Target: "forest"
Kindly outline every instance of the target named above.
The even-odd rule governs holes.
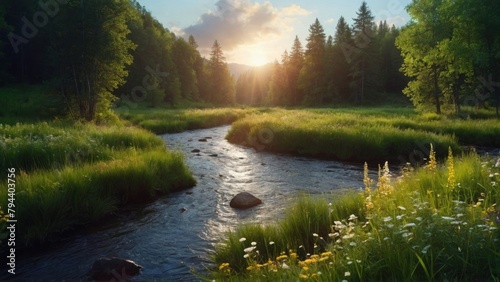
[[[22,0],[18,1],[3,1],[0,5],[1,62],[0,83],[4,85],[43,84],[55,95],[60,113],[75,119],[102,120],[112,118],[112,106],[129,107],[131,103],[146,102],[152,107],[173,106],[182,101],[207,103],[213,105],[292,106],[350,105],[370,105],[406,101],[402,93],[418,108],[434,111],[439,114],[444,110],[460,114],[462,106],[477,108],[495,107],[498,113],[500,98],[498,90],[500,55],[500,20],[492,13],[500,4],[493,0],[477,2],[463,0],[457,1],[431,0],[415,1],[406,8],[413,19],[404,27],[389,26],[386,21],[376,22],[366,2],[362,2],[351,27],[342,16],[338,21],[334,35],[327,36],[318,19],[311,25],[304,45],[297,36],[289,51],[285,50],[280,60],[266,66],[252,69],[239,77],[231,77],[222,48],[215,37],[210,58],[201,57],[195,37],[184,38],[177,36],[166,28],[136,1],[60,1],[52,0],[36,2]]]
[[[86,267],[106,256],[133,260],[143,267],[139,280],[279,281],[498,281],[500,276],[500,123],[500,2],[496,0],[412,0],[405,9],[411,19],[402,27],[378,20],[364,0],[351,18],[338,17],[334,34],[328,35],[318,17],[310,24],[307,38],[296,37],[276,60],[234,76],[222,39],[209,39],[210,53],[192,34],[176,35],[137,0],[0,0],[0,171],[0,252],[10,258],[9,271],[0,274],[0,279],[39,280],[98,280]],[[249,193],[259,202],[243,211],[230,204],[238,195]],[[118,272],[131,279],[123,268],[109,267],[102,277],[113,282]],[[223,3],[260,5],[257,1],[217,1]]]

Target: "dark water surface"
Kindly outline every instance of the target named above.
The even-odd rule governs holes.
[[[282,217],[294,198],[303,192],[317,194],[336,192],[341,193],[348,189],[359,189],[362,185],[362,167],[336,162],[260,152],[228,143],[224,138],[230,126],[214,128],[161,136],[169,148],[183,152],[187,163],[197,180],[197,186],[188,190],[172,194],[145,206],[129,208],[98,228],[67,238],[56,244],[18,257],[15,278],[20,281],[61,281],[88,280],[85,275],[91,265],[97,258],[114,256],[131,259],[144,267],[141,275],[135,277],[133,281],[200,281],[191,271],[206,274],[205,267],[210,266],[209,256],[228,230],[242,223],[272,223]],[[262,200],[263,204],[249,210],[239,211],[233,209],[228,205],[233,196],[242,191],[250,192]],[[1,281],[11,277],[3,272],[0,276]],[[198,141],[207,137],[207,142]],[[191,153],[197,148],[200,153]]]

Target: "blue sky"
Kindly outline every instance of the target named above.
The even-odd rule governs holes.
[[[280,59],[282,53],[291,46],[297,34],[303,45],[305,45],[309,27],[317,17],[325,29],[325,34],[333,36],[338,19],[342,16],[351,24],[363,0],[296,1],[288,0],[263,1],[243,0],[192,0],[174,1],[152,0],[139,0],[152,14],[156,18],[177,35],[186,37],[193,33],[200,46],[200,51],[204,56],[208,56],[212,43],[217,39],[223,48],[228,62],[252,65],[258,65]],[[412,0],[366,0],[368,6],[375,17],[375,21],[387,20],[390,25],[403,26],[410,18],[404,9]]]

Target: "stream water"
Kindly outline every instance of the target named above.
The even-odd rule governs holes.
[[[209,255],[228,230],[244,223],[266,223],[274,222],[283,217],[293,198],[304,192],[310,194],[342,193],[347,189],[359,189],[362,185],[362,167],[343,163],[292,156],[271,154],[231,144],[224,139],[230,126],[214,128],[161,136],[169,148],[183,152],[187,163],[199,183],[191,189],[171,194],[145,206],[131,207],[96,228],[66,238],[43,249],[21,254],[17,261],[15,278],[19,281],[59,281],[88,280],[86,273],[97,258],[114,256],[133,260],[144,267],[141,275],[136,277],[133,281],[200,281],[192,272],[206,274],[205,267],[210,266]],[[241,211],[230,208],[229,203],[233,196],[242,191],[250,192],[262,200],[263,204],[251,209]],[[0,280],[14,278],[1,273]],[[196,148],[200,153],[192,153]],[[208,142],[199,142],[204,138]]]

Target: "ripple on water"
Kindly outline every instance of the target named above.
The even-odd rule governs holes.
[[[197,180],[197,186],[189,190],[190,194],[183,192],[174,193],[155,202],[139,208],[127,216],[118,216],[110,226],[92,233],[68,238],[53,248],[41,252],[26,254],[20,259],[18,279],[57,280],[83,278],[93,261],[100,257],[116,256],[132,259],[145,267],[139,279],[144,280],[162,279],[188,281],[198,280],[191,272],[191,268],[202,273],[209,262],[208,255],[213,252],[213,245],[219,242],[226,232],[242,223],[259,222],[274,222],[285,214],[285,209],[290,203],[290,199],[302,192],[318,194],[340,191],[347,187],[362,187],[362,165],[356,166],[335,162],[261,152],[228,143],[224,138],[230,127],[226,126],[212,129],[192,131],[162,136],[169,148],[183,152],[187,163]],[[252,209],[240,211],[230,208],[229,203],[233,196],[242,191],[250,192],[261,199],[264,203]],[[204,137],[208,142],[197,142]],[[191,151],[200,150],[199,156]]]

